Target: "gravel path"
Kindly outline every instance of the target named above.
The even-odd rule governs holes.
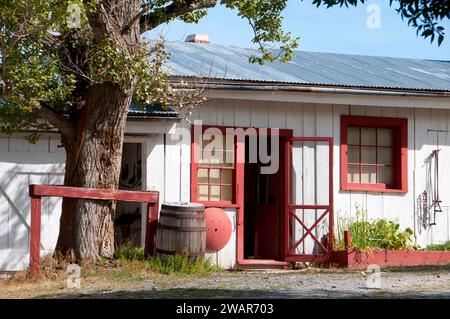
[[[78,291],[72,291],[65,289],[56,295],[44,297],[56,298],[72,297],[85,298],[392,298],[450,298],[450,268],[443,269],[396,271],[381,272],[381,289],[367,288],[367,275],[362,272],[349,272],[332,270],[324,271],[305,270],[301,271],[253,272],[220,272],[204,277],[175,277],[169,280],[144,280],[133,287],[122,289],[115,287],[107,288],[100,291],[92,286],[84,286]]]

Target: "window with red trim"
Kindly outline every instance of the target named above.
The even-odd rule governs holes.
[[[193,159],[192,167],[192,200],[198,202],[220,204],[235,204],[235,178],[236,173],[235,158],[235,145],[234,136],[221,135],[217,134],[204,134],[208,132],[202,132],[201,136],[195,138],[192,151],[197,153],[192,158],[198,160],[197,164]]]
[[[343,116],[341,122],[341,190],[351,190],[393,192],[407,192],[407,119],[373,117]]]

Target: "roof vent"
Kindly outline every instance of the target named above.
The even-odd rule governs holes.
[[[209,36],[206,34],[191,34],[186,37],[185,42],[198,43],[206,43],[206,44],[210,43]]]

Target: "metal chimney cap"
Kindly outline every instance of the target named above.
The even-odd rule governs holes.
[[[206,34],[191,34],[186,37],[185,42],[198,43],[210,43],[210,40],[208,35]]]

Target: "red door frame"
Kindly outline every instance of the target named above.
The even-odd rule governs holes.
[[[333,147],[334,143],[332,137],[292,137],[286,150],[286,166],[285,170],[287,183],[285,217],[285,229],[287,230],[285,233],[285,260],[289,261],[310,262],[328,258],[330,253],[333,251],[334,235],[334,213],[333,209],[334,205],[333,186]],[[309,142],[327,142],[329,147],[329,198],[328,205],[300,205],[291,203],[291,173],[292,149],[294,141]],[[309,235],[321,246],[325,252],[324,254],[298,254],[296,255],[291,253],[295,248],[305,240]],[[314,229],[327,214],[329,218],[329,234],[327,247],[324,247],[321,243],[312,233]],[[307,227],[297,215],[293,212],[298,209],[325,210],[322,214],[311,227]],[[291,216],[297,219],[306,232],[299,241],[296,242],[293,248],[290,247]]]
[[[244,179],[244,175],[245,165],[244,161],[236,161],[235,165],[236,175],[235,203],[221,202],[203,202],[205,207],[236,208],[237,225],[236,229],[237,241],[237,247],[236,260],[238,265],[248,265],[264,263],[280,263],[279,261],[246,259],[244,257]],[[191,132],[192,136],[191,155],[191,201],[197,202],[197,184],[196,186],[197,176],[198,160],[197,153],[198,149],[196,133],[201,132],[195,125],[192,125]],[[284,138],[285,166],[287,162],[288,146],[293,134],[293,129],[277,129],[280,138]],[[224,131],[228,128],[235,129],[255,129],[259,136],[261,130],[267,130],[268,135],[271,135],[273,129],[267,128],[228,126],[202,125],[203,130],[209,128],[217,128]],[[235,159],[243,155],[245,159],[245,140],[235,139],[236,150]],[[280,245],[283,249],[289,243],[285,242],[287,230],[282,222],[280,233]],[[287,204],[287,196],[286,186],[288,180],[285,180],[285,185],[282,196]]]
[[[83,199],[109,200],[147,203],[147,214],[145,252],[145,256],[153,255],[155,250],[157,224],[158,222],[159,196],[159,191],[131,191],[103,189],[83,188],[49,185],[29,185],[29,195],[31,199],[30,243],[30,266],[29,270],[31,276],[39,275],[40,267],[41,215],[41,197],[59,197]]]

